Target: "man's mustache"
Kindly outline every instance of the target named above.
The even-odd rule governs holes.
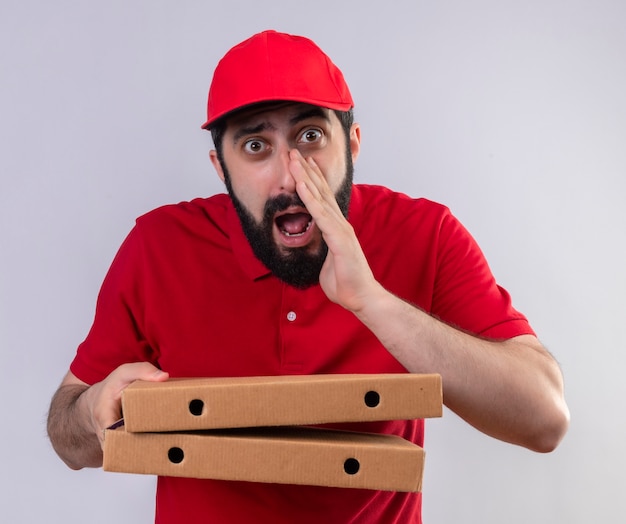
[[[298,194],[290,195],[282,194],[268,200],[264,207],[264,215],[267,219],[272,220],[275,214],[291,207],[301,207],[307,209]]]

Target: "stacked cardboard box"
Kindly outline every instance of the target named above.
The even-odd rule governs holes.
[[[442,416],[442,388],[440,375],[400,374],[354,374],[350,375],[325,375],[189,379],[171,379],[166,382],[134,382],[122,394],[123,422],[105,431],[104,469],[108,471],[202,478],[363,488],[400,491],[420,491],[424,464],[424,452],[422,448],[397,436],[332,430],[310,427],[325,423],[403,420]]]

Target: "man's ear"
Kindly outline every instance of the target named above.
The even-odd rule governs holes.
[[[222,181],[223,183],[225,180],[225,176],[220,162],[218,158],[216,150],[210,150],[209,155],[210,155],[210,159],[216,171],[218,176]]]
[[[360,150],[361,132],[360,125],[356,123],[351,126],[350,133],[350,148],[353,164],[357,160]]]

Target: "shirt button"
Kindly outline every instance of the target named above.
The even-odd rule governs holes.
[[[291,311],[287,314],[287,319],[291,322],[295,321],[296,317],[297,316],[295,312]]]

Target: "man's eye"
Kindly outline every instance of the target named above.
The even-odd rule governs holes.
[[[321,139],[323,135],[321,131],[317,129],[308,129],[303,132],[300,138],[300,142],[307,143],[312,143],[317,141]]]
[[[249,153],[253,153],[254,154],[262,152],[266,149],[266,145],[263,141],[256,139],[252,139],[244,142],[244,150]]]

